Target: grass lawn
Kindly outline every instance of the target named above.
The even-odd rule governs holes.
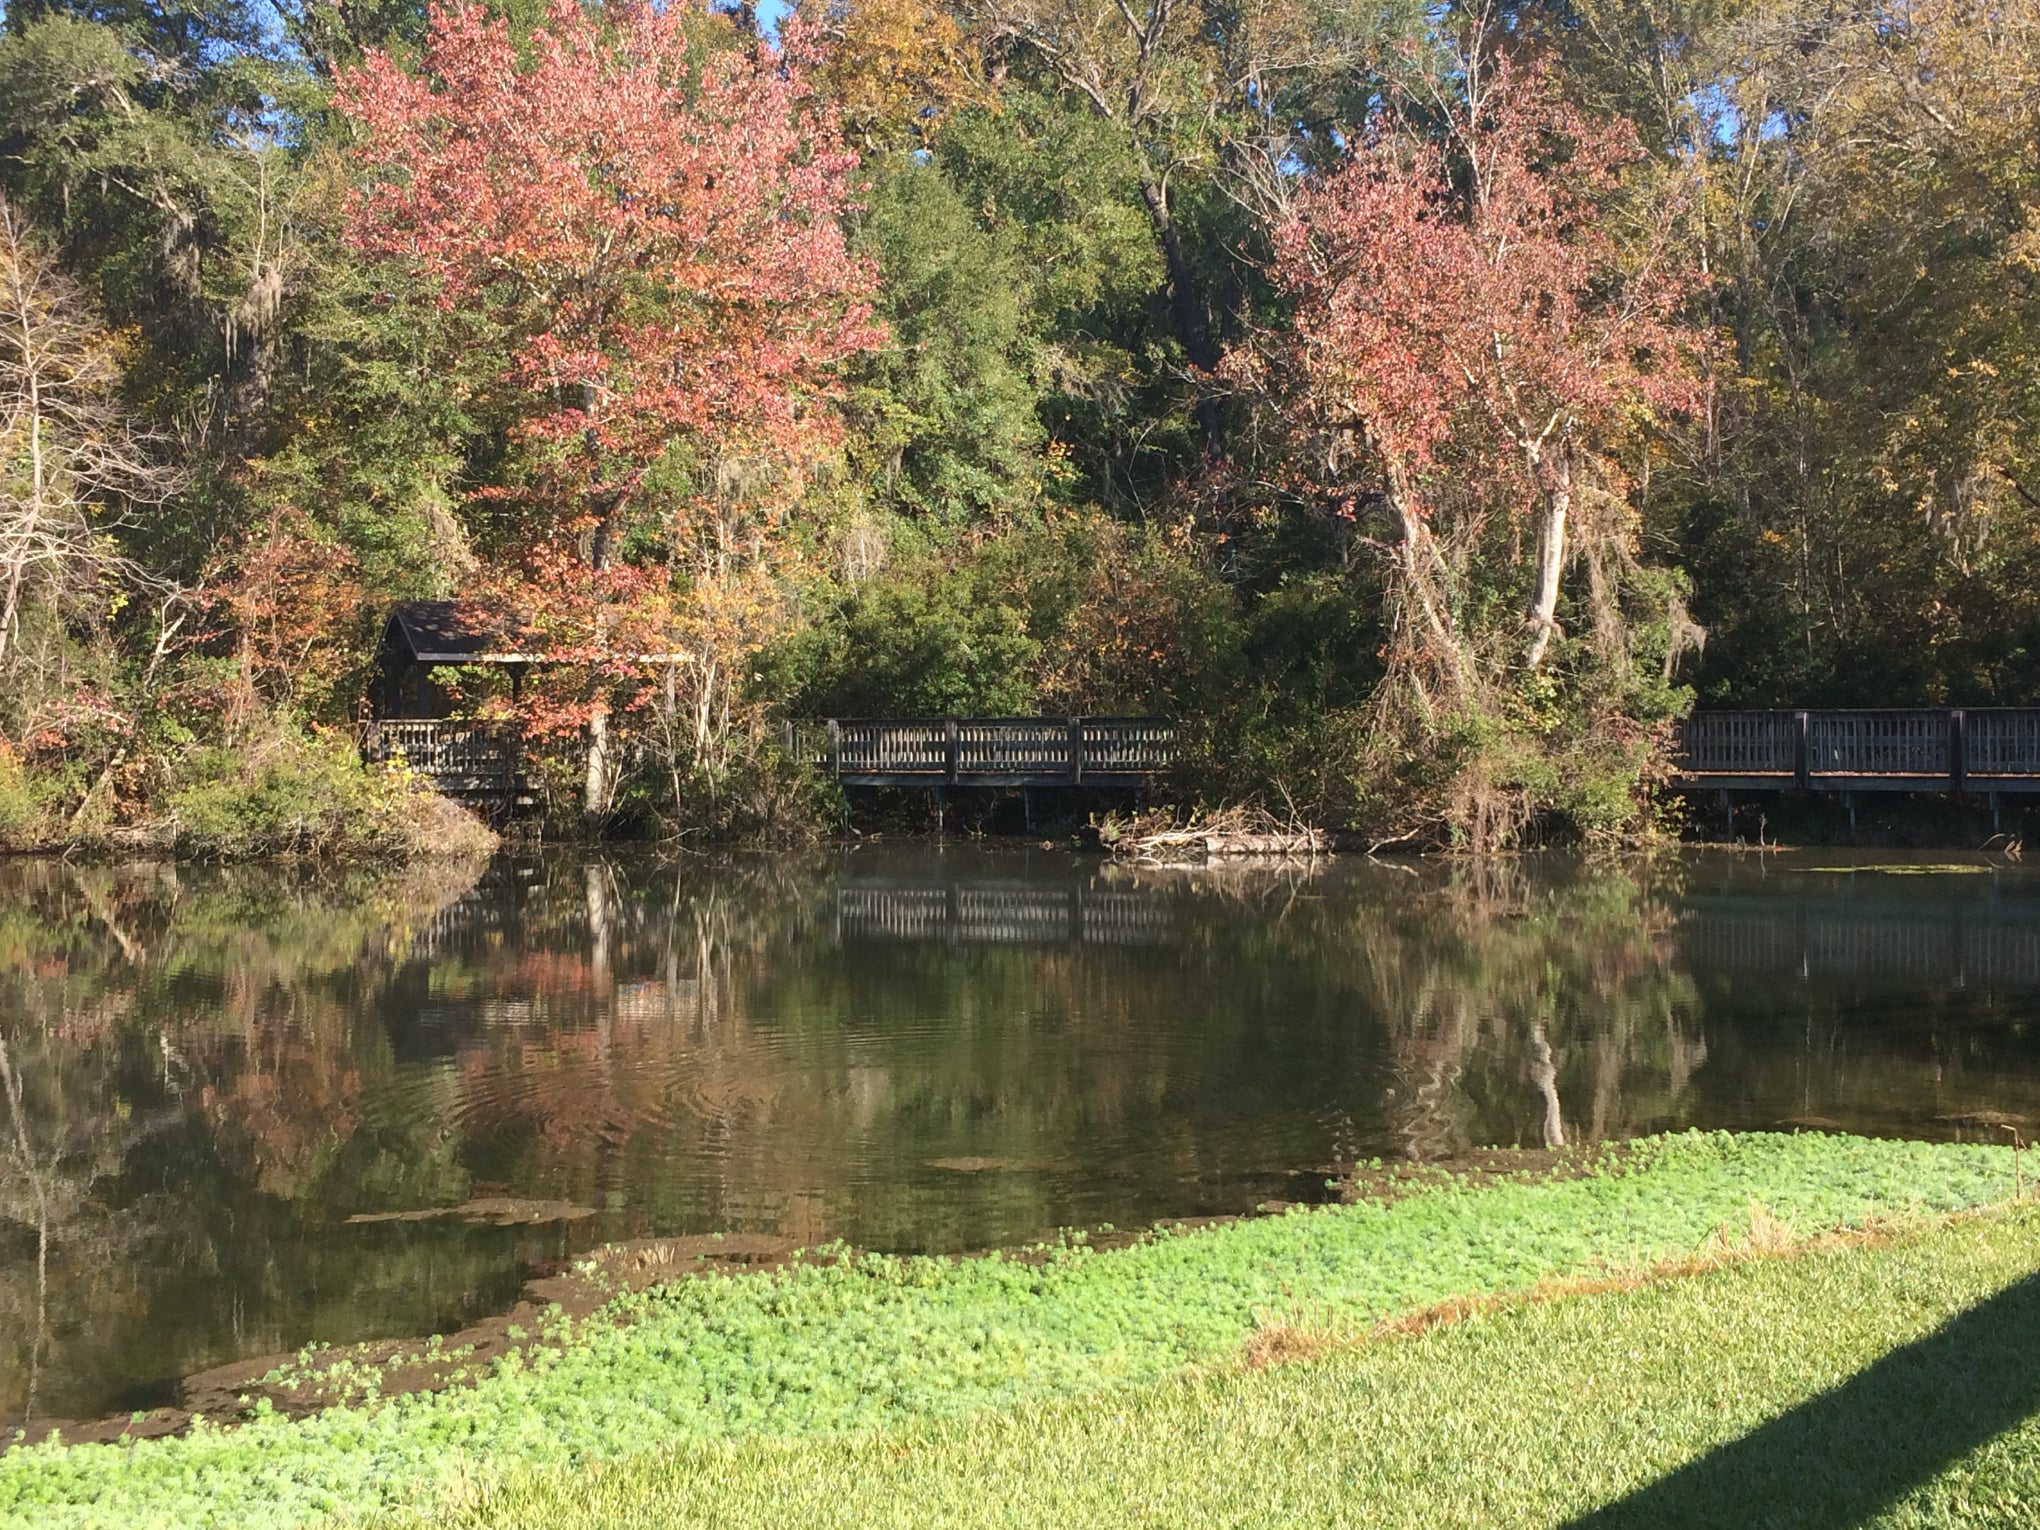
[[[2040,1525],[2040,1210],[1988,1213],[1872,1246],[1750,1260],[1625,1291],[1532,1301],[1410,1335],[1336,1344],[1322,1356],[1252,1368],[1235,1365],[1133,1391],[838,1438],[709,1442],[618,1465],[533,1475],[479,1494],[441,1524],[553,1530],[669,1526],[1407,1526],[1778,1527]]]
[[[2024,1273],[2025,1222],[1997,1226],[1988,1256],[1944,1258],[1917,1281],[1886,1256],[1857,1255],[1886,1274],[1860,1286],[1850,1259],[1784,1303],[1802,1327],[1767,1336],[1735,1313],[1736,1272],[1645,1348],[1651,1302],[1696,1299],[1651,1293],[1482,1321],[1416,1344],[1372,1345],[1329,1366],[1234,1377],[1244,1351],[1281,1327],[1355,1334],[1456,1298],[1495,1296],[1687,1258],[1754,1230],[1773,1242],[1896,1220],[1918,1224],[2009,1199],[2014,1167],[2008,1149],[1825,1137],[1696,1133],[1642,1142],[1585,1176],[1470,1185],[1445,1178],[1392,1202],[1300,1211],[1098,1252],[1077,1244],[973,1261],[825,1255],[777,1273],[679,1281],[629,1295],[444,1393],[377,1398],[374,1366],[346,1362],[364,1401],[294,1421],[270,1413],[172,1438],[97,1445],[36,1444],[0,1455],[0,1525],[296,1527],[437,1506],[492,1485],[561,1471],[560,1493],[607,1481],[660,1524],[683,1510],[719,1524],[743,1513],[784,1524],[898,1517],[923,1524],[997,1513],[1026,1518],[1349,1519],[1369,1504],[1432,1523],[1504,1517],[1512,1494],[1540,1494],[1538,1514],[1601,1502],[1841,1378]],[[529,1524],[573,1524],[526,1486],[476,1512],[484,1523],[529,1504]],[[675,1450],[671,1484],[632,1487],[630,1460]],[[1607,1436],[1573,1445],[1605,1404]],[[1625,1388],[1649,1385],[1655,1401],[1624,1404]],[[1744,1361],[1715,1366],[1755,1332]],[[923,1494],[951,1512],[916,1512]]]

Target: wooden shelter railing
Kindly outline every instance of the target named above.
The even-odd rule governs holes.
[[[439,792],[453,797],[507,799],[515,795],[521,739],[516,724],[458,720],[384,720],[367,723],[362,731],[362,756],[369,764],[403,763]]]
[[[2040,791],[2040,709],[1876,709],[1820,711],[1729,711],[1696,713],[1681,725],[1674,755],[1676,784],[1727,789],[1896,790],[1939,792]]]
[[[1168,770],[1175,761],[1175,731],[1168,721],[1151,718],[1029,718],[831,719],[804,730],[805,752],[817,767],[852,785],[1070,785],[1144,777]]]

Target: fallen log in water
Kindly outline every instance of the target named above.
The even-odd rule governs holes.
[[[1150,812],[1125,821],[1109,817],[1096,825],[1101,846],[1116,858],[1147,863],[1174,863],[1244,858],[1311,859],[1331,852],[1330,838],[1322,831],[1302,824],[1284,824],[1259,809],[1235,808],[1211,814],[1193,815],[1187,823],[1168,812]]]

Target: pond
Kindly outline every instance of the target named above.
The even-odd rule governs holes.
[[[599,1242],[738,1231],[904,1252],[1013,1245],[1067,1226],[1134,1225],[1327,1196],[1327,1179],[1369,1157],[1440,1159],[1480,1146],[1577,1142],[1694,1125],[2004,1139],[2001,1121],[2040,1121],[2040,869],[1800,855],[1689,854],[1618,866],[1544,857],[1489,865],[1347,861],[1283,870],[1137,871],[1058,851],[879,845],[806,858],[672,864],[550,855],[386,874],[0,863],[0,1427],[163,1405],[192,1372],[305,1344],[442,1331],[513,1303],[526,1277]]]

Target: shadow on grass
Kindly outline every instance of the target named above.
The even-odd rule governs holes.
[[[1786,1526],[1833,1530],[1862,1524],[1975,1448],[2040,1410],[2040,1277],[2034,1275],[1960,1315],[1931,1335],[1890,1353],[1844,1383],[1619,1501],[1573,1521],[1568,1530],[1659,1530],[1674,1526]]]

